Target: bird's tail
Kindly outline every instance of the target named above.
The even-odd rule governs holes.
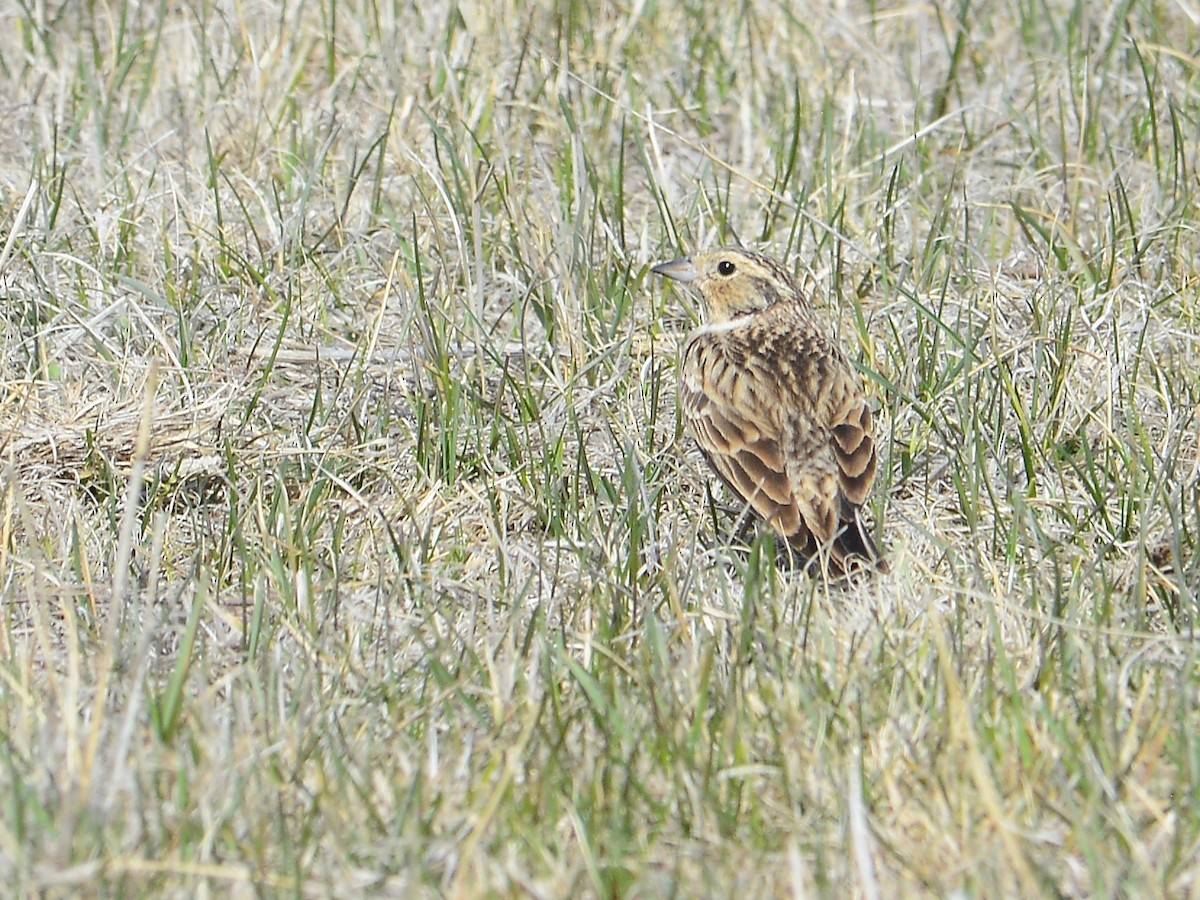
[[[857,510],[854,515],[845,525],[834,540],[831,549],[831,562],[837,568],[846,573],[863,568],[869,568],[884,574],[890,572],[890,567],[877,548]]]

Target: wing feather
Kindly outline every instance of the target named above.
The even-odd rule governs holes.
[[[726,349],[727,334],[697,337],[684,352],[683,406],[693,434],[713,468],[737,496],[787,540],[794,550],[809,559],[825,546],[833,569],[838,572],[864,562],[887,570],[861,520],[860,509],[868,495],[877,467],[872,414],[850,368],[837,354],[824,362],[825,383],[816,391],[788,390],[788,404],[781,403],[778,375],[746,364],[744,352],[736,365]]]

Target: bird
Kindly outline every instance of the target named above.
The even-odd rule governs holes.
[[[704,310],[703,322],[688,338],[681,360],[680,396],[690,430],[711,467],[748,509],[767,522],[808,567],[820,565],[827,576],[843,576],[855,571],[890,571],[863,522],[862,511],[877,473],[874,420],[861,380],[845,354],[830,337],[790,273],[779,262],[749,249],[725,248],[672,260],[652,267],[653,273],[683,284],[700,296]]]

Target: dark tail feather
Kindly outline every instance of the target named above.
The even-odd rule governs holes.
[[[890,570],[890,566],[882,557],[865,527],[860,516],[856,512],[834,540],[831,554],[833,562],[844,572],[849,572],[855,569],[868,567],[886,575]]]

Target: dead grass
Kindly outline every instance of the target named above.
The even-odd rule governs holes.
[[[1196,46],[1200,9],[1189,3],[1032,4],[984,6],[459,4],[400,9],[366,3],[26,6],[0,12],[0,65],[8,138],[0,142],[2,340],[0,555],[0,875],[18,894],[593,895],[1186,895],[1197,891],[1200,815],[1196,801],[1197,403]],[[648,277],[648,266],[681,250],[739,240],[791,259],[871,380],[887,433],[875,506],[894,574],[835,587],[777,567],[769,537],[740,548],[734,517],[683,433],[674,393],[677,348],[696,313]]]

